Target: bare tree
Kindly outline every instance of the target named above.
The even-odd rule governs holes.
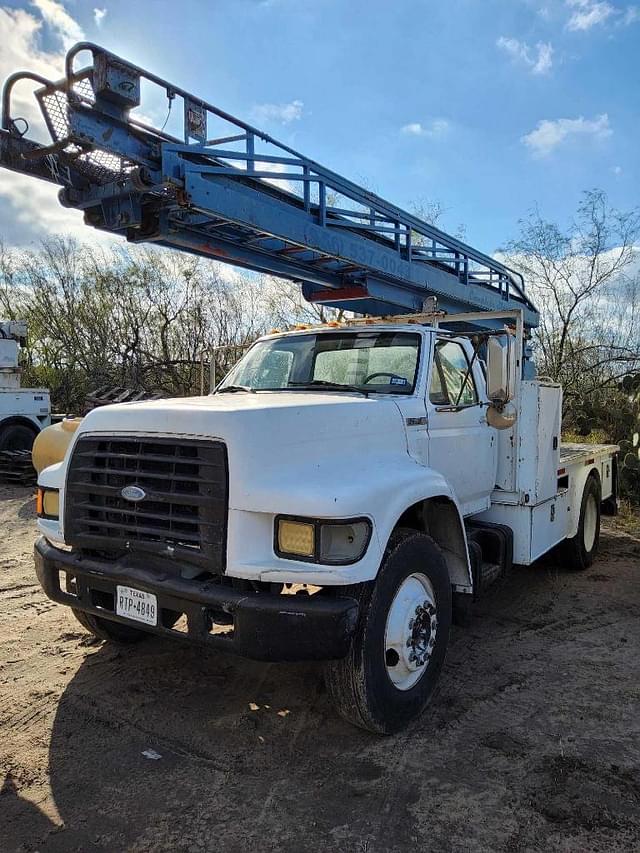
[[[531,296],[540,310],[540,325],[535,332],[539,372],[563,383],[567,407],[573,399],[582,399],[603,388],[614,387],[625,376],[635,373],[640,366],[640,330],[638,313],[640,293],[640,252],[636,246],[640,228],[639,210],[622,213],[610,207],[605,194],[598,190],[585,192],[573,222],[566,231],[544,219],[536,208],[522,223],[520,236],[509,243],[504,251],[509,264],[523,273]]]
[[[448,211],[440,201],[419,198],[410,205],[411,212],[417,217],[429,225],[437,227],[441,227],[442,220]],[[419,246],[425,245],[429,239],[423,235],[416,232],[412,232],[412,241],[414,245]],[[464,225],[460,223],[455,232],[455,236],[462,240],[465,240],[466,229]]]
[[[237,344],[240,349],[269,327],[269,318],[259,300],[257,285],[241,275],[222,275],[219,264],[163,250],[127,248],[105,252],[64,240],[52,240],[33,252],[0,252],[0,315],[25,317],[30,325],[30,345],[24,353],[25,380],[50,386],[57,406],[65,410],[79,409],[86,393],[97,386],[111,384],[175,394],[198,393],[201,367],[214,347]],[[229,367],[232,351],[218,366],[219,376]]]

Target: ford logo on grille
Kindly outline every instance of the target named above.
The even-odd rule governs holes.
[[[146,496],[146,492],[138,486],[134,485],[128,485],[123,488],[120,493],[123,498],[132,502],[138,502],[143,500]]]

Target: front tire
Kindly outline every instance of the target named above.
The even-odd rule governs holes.
[[[452,616],[452,596],[450,579],[442,552],[430,537],[417,531],[400,530],[392,536],[376,581],[353,588],[349,593],[359,598],[361,617],[347,658],[327,663],[324,675],[328,692],[339,713],[351,723],[374,733],[391,734],[403,728],[421,713],[431,697],[444,662]]]
[[[100,640],[114,642],[122,644],[130,644],[138,642],[145,637],[145,632],[127,625],[102,618],[92,614],[76,609],[72,608],[72,612],[80,624],[88,631]]]
[[[595,476],[589,476],[586,482],[582,496],[580,514],[577,533],[575,537],[566,540],[564,544],[564,562],[569,568],[581,571],[591,566],[599,545],[601,506],[601,491],[599,482]]]

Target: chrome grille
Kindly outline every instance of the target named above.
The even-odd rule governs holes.
[[[116,436],[80,438],[74,449],[68,472],[65,499],[65,537],[70,545],[116,554],[126,551],[144,551],[206,564],[208,572],[224,572],[228,501],[228,480],[226,448],[222,442]],[[136,486],[145,493],[144,499],[134,502],[121,494],[127,486]]]

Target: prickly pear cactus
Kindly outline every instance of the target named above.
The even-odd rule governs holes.
[[[620,477],[621,493],[635,503],[640,503],[640,375],[625,377],[622,383],[622,390],[626,393],[635,424],[635,428],[630,440],[623,440],[618,442],[621,450],[620,455]]]
[[[619,444],[621,450],[620,457],[620,473],[622,490],[625,495],[635,501],[640,501],[640,436],[637,431],[633,436],[631,441],[620,441]]]

